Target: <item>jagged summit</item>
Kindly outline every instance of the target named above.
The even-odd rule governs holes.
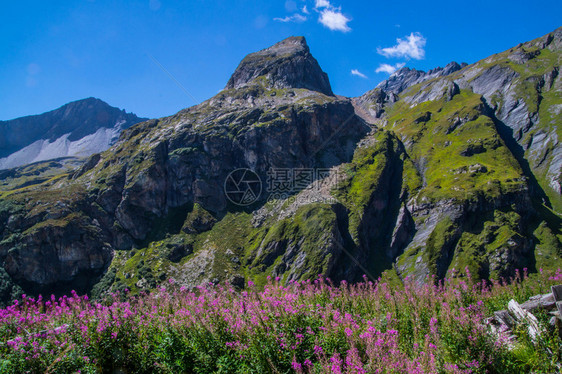
[[[304,37],[290,37],[266,49],[250,54],[243,59],[226,85],[226,89],[238,88],[255,84],[264,84],[270,88],[282,89],[287,88],[302,88],[317,91],[327,95],[333,95],[327,74],[323,72],[317,61],[311,54],[308,46]]]
[[[403,67],[395,72],[386,80],[380,83],[377,87],[387,92],[391,92],[397,94],[414,85],[431,79],[448,75],[454,72],[458,71],[467,66],[466,63],[459,64],[453,61],[445,66],[444,68],[438,67],[425,72],[420,70]]]
[[[108,151],[91,156],[80,169],[66,176],[31,175],[49,179],[30,185],[28,176],[47,167],[38,165],[5,173],[13,175],[8,189],[0,190],[0,304],[21,287],[26,294],[78,291],[101,295],[126,288],[138,292],[154,288],[171,277],[177,285],[191,289],[203,284],[227,281],[240,288],[249,280],[264,282],[268,274],[285,283],[316,278],[318,274],[337,280],[355,281],[368,271],[375,277],[387,270],[394,279],[408,278],[418,282],[456,276],[454,269],[469,269],[477,278],[510,278],[518,268],[538,269],[556,265],[562,262],[562,224],[556,216],[562,211],[562,150],[559,107],[562,89],[560,32],[555,32],[466,66],[454,63],[425,73],[405,68],[388,79],[387,86],[353,99],[326,95],[318,91],[331,92],[327,79],[302,38],[291,38],[244,59],[226,88],[211,99],[171,116],[147,121],[126,130]],[[245,173],[235,177],[239,169],[251,169],[262,182],[260,195],[247,185],[258,180]],[[252,205],[241,208],[238,197],[259,196]]]

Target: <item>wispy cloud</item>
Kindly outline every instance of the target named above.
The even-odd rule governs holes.
[[[419,60],[423,59],[425,56],[425,52],[424,48],[426,44],[426,40],[421,33],[417,32],[409,35],[404,39],[398,38],[396,39],[397,43],[395,46],[386,48],[378,48],[377,51],[380,54],[386,57],[396,57],[411,58]]]
[[[352,30],[348,25],[351,20],[342,13],[340,8],[324,8],[320,13],[319,22],[326,27],[331,30],[335,31],[348,32]]]
[[[352,75],[360,77],[366,79],[368,79],[368,77],[364,74],[360,72],[360,71],[356,69],[352,69],[351,72]]]
[[[306,21],[307,19],[307,17],[300,14],[295,14],[291,16],[287,16],[283,18],[274,18],[274,21],[283,22],[285,23],[290,22],[301,23]]]
[[[400,69],[405,66],[405,63],[398,63],[394,65],[387,64],[383,63],[384,64],[380,64],[378,68],[374,71],[377,73],[384,72],[389,74],[393,74],[396,70]]]
[[[287,0],[285,3],[285,9],[294,14],[281,17],[274,18],[274,21],[286,23],[302,23],[308,20],[308,16],[314,11],[318,14],[318,22],[327,28],[333,31],[347,32],[352,31],[348,24],[352,19],[342,13],[341,7],[336,7],[331,4],[330,0],[307,0],[313,2],[314,6],[310,11],[307,5],[303,5],[299,13],[297,10],[297,4],[292,0]]]
[[[331,6],[330,2],[327,0],[316,0],[315,3],[315,7],[316,9],[325,8],[330,8]]]

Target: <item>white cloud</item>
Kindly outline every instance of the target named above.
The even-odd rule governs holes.
[[[352,20],[343,14],[340,7],[336,7],[331,4],[330,0],[314,0],[314,6],[313,10],[319,15],[318,22],[329,29],[333,31],[349,32],[352,29],[347,24]],[[306,4],[301,8],[301,13],[297,13],[297,7],[295,1],[291,0],[286,0],[285,5],[286,10],[295,14],[282,18],[280,17],[274,18],[274,21],[286,23],[291,22],[298,23],[302,23],[308,20],[307,15],[311,15],[311,11]]]
[[[301,23],[306,21],[307,19],[307,17],[300,14],[295,14],[291,16],[287,16],[283,18],[274,18],[274,21],[283,22],[285,23],[290,22]]]
[[[351,72],[351,74],[365,79],[368,79],[368,77],[364,74],[360,72],[360,71],[356,69],[352,69]]]
[[[376,49],[378,53],[386,57],[402,57],[411,58],[419,60],[423,59],[425,56],[425,52],[424,48],[426,43],[426,39],[422,35],[421,33],[417,32],[416,33],[412,33],[408,36],[406,36],[406,39],[397,38],[397,45],[390,47],[386,48],[382,48]]]
[[[327,0],[316,0],[315,4],[315,8],[319,9],[322,8],[331,8],[331,5],[329,1]]]
[[[331,9],[327,8],[322,10],[320,14],[319,22],[331,30],[336,31],[348,32],[352,29],[347,25],[351,20],[341,13],[340,9]],[[317,6],[318,8],[318,3],[325,0],[317,0]]]
[[[395,71],[400,69],[405,66],[405,63],[398,63],[394,65],[387,64],[383,63],[384,64],[380,64],[378,68],[374,71],[377,73],[384,72],[389,74],[393,74]]]

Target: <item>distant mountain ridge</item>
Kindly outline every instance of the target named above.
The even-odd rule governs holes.
[[[377,85],[377,88],[397,94],[414,85],[432,79],[448,75],[460,70],[468,65],[467,63],[463,63],[459,64],[453,61],[445,66],[444,68],[438,67],[425,72],[420,70],[403,67],[395,72],[386,80]]]
[[[457,270],[468,268],[475,278],[496,279],[513,277],[517,269],[527,268],[530,273],[562,265],[562,141],[562,75],[562,28],[467,66],[455,63],[426,72],[404,69],[357,99],[333,95],[328,78],[311,54],[304,38],[293,37],[244,58],[223,90],[208,100],[170,116],[140,123],[126,130],[109,150],[91,156],[79,169],[54,177],[44,172],[45,182],[31,184],[27,177],[52,165],[39,164],[11,172],[11,180],[0,194],[0,282],[0,303],[23,290],[28,294],[77,291],[98,295],[127,288],[133,293],[154,288],[169,278],[188,288],[225,281],[241,288],[250,280],[262,286],[269,275],[286,284],[294,280],[315,279],[320,273],[335,281],[358,281],[364,273],[374,280],[385,271],[398,280],[408,278],[420,282],[459,276]],[[261,196],[251,206],[239,206],[229,197],[226,183],[233,172],[249,168],[263,183]],[[231,183],[249,185],[249,180]]]
[[[116,142],[122,130],[147,119],[138,117],[134,114],[111,106],[99,99],[93,98],[88,98],[69,103],[57,109],[42,114],[23,117],[5,121],[0,121],[0,169],[6,169],[46,160],[69,156],[86,157],[98,152],[102,152]]]

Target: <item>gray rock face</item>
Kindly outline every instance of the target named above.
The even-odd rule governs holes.
[[[562,89],[562,81],[559,75],[560,67],[560,60],[550,61],[546,54],[553,52],[559,54],[562,49],[562,27],[545,36],[498,55],[493,56],[452,76],[461,89],[468,89],[483,96],[483,100],[493,111],[496,118],[511,133],[503,135],[516,141],[521,151],[529,161],[531,169],[547,183],[542,183],[542,188],[549,187],[559,195],[549,197],[558,200],[562,190],[560,186],[562,162],[562,146],[559,142],[558,122],[562,119],[557,101],[561,99],[559,93]],[[508,61],[517,65],[510,65],[504,62],[506,57]],[[515,153],[520,151],[513,149]]]
[[[271,88],[302,88],[320,92],[327,95],[333,95],[327,74],[323,72],[315,58],[310,53],[309,48],[304,37],[290,37],[264,50],[250,54],[242,61],[226,85],[226,89],[238,88],[253,84],[263,84]]]
[[[512,209],[524,217],[529,217],[535,214],[531,202],[531,197],[527,189],[523,189],[491,200],[483,198],[474,201],[461,204],[452,200],[443,200],[436,203],[421,203],[411,200],[407,207],[416,223],[409,231],[412,237],[404,252],[420,249],[419,255],[398,263],[396,269],[399,274],[410,275],[419,283],[425,282],[431,273],[430,267],[434,267],[434,273],[439,279],[445,276],[455,254],[462,253],[462,247],[459,240],[465,227],[472,221],[477,220],[484,216],[493,208],[501,209],[511,205]],[[487,271],[507,276],[515,270],[527,266],[527,260],[530,255],[532,244],[521,235],[513,236],[513,241],[508,241],[509,246],[498,248],[494,253],[489,254]],[[451,222],[451,227],[441,247],[435,263],[428,262],[424,251],[427,247],[431,237],[436,231],[436,226],[445,220]],[[456,269],[461,271],[465,269]]]
[[[468,65],[465,63],[459,64],[455,62],[451,62],[443,68],[439,67],[426,72],[405,67],[400,69],[394,73],[386,80],[380,83],[377,87],[386,92],[391,92],[395,94],[398,94],[410,87],[419,83],[440,77],[446,76],[462,69]]]
[[[91,280],[87,278],[100,272],[108,266],[112,257],[112,248],[107,244],[102,244],[103,236],[100,228],[92,224],[86,224],[87,219],[82,217],[69,216],[67,222],[59,222],[53,225],[49,225],[48,221],[27,233],[20,243],[17,250],[9,249],[5,255],[5,270],[12,276],[14,280],[28,286],[36,292],[50,291],[55,290],[63,284],[72,284],[72,288],[84,292],[89,289]]]
[[[22,247],[6,258],[6,270],[14,279],[39,288],[79,277],[86,270],[98,275],[108,264],[108,258],[114,249],[127,250],[156,236],[159,222],[172,222],[174,211],[196,204],[206,211],[216,214],[223,214],[229,208],[223,187],[227,174],[239,168],[255,169],[265,185],[269,168],[329,167],[350,160],[357,141],[371,129],[355,113],[351,101],[333,96],[326,76],[310,54],[303,38],[291,38],[268,49],[249,56],[235,72],[226,90],[206,102],[169,117],[145,122],[124,131],[119,141],[107,152],[92,157],[71,178],[52,187],[53,193],[65,194],[61,188],[69,185],[87,189],[88,194],[75,196],[68,208],[51,217],[44,213],[35,219],[25,215],[13,214],[5,218],[20,222],[10,227],[3,235],[21,233],[44,221],[52,239],[45,243],[39,239],[22,241]],[[81,241],[84,248],[75,246],[68,250],[92,259],[90,263],[83,261],[82,257],[71,260],[54,255],[50,264],[32,260],[33,256],[45,251],[47,246],[57,246],[65,232],[54,228],[77,211],[85,218],[72,225],[72,232],[81,233],[95,226],[97,240]],[[205,215],[192,217],[184,232],[196,234],[211,229],[214,220]],[[212,266],[214,254],[195,256],[203,267]],[[295,261],[291,268],[304,266],[299,256],[293,258],[288,248],[286,255]],[[56,201],[44,201],[42,212],[52,211]],[[26,209],[37,207],[39,202],[32,200]],[[47,271],[43,265],[64,270]],[[48,222],[49,217],[58,221]]]
[[[409,211],[406,206],[401,206],[392,235],[391,243],[387,252],[387,257],[394,259],[403,251],[412,240],[416,230],[414,221]]]
[[[461,88],[469,88],[474,92],[483,96],[486,100],[491,101],[492,96],[495,94],[500,94],[509,92],[510,88],[510,84],[519,74],[508,67],[504,67],[500,65],[494,65],[489,68],[483,69],[479,69],[476,67],[471,67],[462,75],[457,80]]]
[[[0,260],[11,279],[29,290],[67,290],[75,281],[90,288],[107,267],[115,251],[147,248],[164,251],[159,260],[171,262],[168,274],[187,286],[220,281],[216,268],[226,278],[243,285],[241,274],[263,274],[265,270],[287,281],[317,276],[319,272],[337,279],[357,279],[364,269],[380,271],[394,268],[400,276],[412,275],[422,283],[430,273],[442,278],[464,251],[475,251],[484,277],[490,273],[507,275],[533,258],[533,242],[525,228],[539,213],[532,208],[533,192],[528,181],[535,171],[544,171],[553,190],[561,191],[562,148],[558,144],[557,125],[562,106],[557,100],[562,85],[558,65],[536,74],[526,74],[543,56],[530,48],[540,48],[559,53],[559,30],[551,35],[523,46],[524,51],[510,51],[470,66],[453,63],[426,73],[408,69],[402,69],[373,90],[354,100],[334,96],[327,77],[311,54],[304,38],[291,38],[244,58],[223,91],[203,103],[168,117],[140,123],[124,131],[117,143],[108,151],[92,157],[70,177],[58,179],[29,191],[19,191],[0,203]],[[243,214],[245,221],[231,230],[225,224],[242,209],[227,200],[223,186],[228,174],[239,167],[253,169],[266,186],[270,169],[318,168],[341,171],[346,178],[319,191],[300,191],[298,200],[281,199],[266,205],[267,193]],[[399,118],[383,130],[370,124],[384,124],[387,118]],[[250,237],[225,242],[239,231]],[[134,282],[141,288],[152,285],[144,278]],[[236,272],[225,274],[224,263]],[[521,170],[528,159],[531,171]]]
[[[431,101],[435,101],[445,97],[448,102],[457,94],[461,92],[457,84],[446,78],[442,78],[429,84],[422,84],[419,90],[413,95],[405,97],[403,100],[413,106],[417,105],[423,102]]]
[[[371,123],[376,123],[383,115],[385,111],[385,106],[391,105],[398,100],[398,96],[391,91],[387,93],[387,92],[379,88],[376,88],[359,97],[353,99],[356,111],[362,118]]]
[[[113,107],[98,99],[89,98],[72,102],[52,111],[38,115],[23,117],[7,121],[0,121],[0,166],[2,168],[11,168],[35,161],[76,155],[67,152],[64,147],[73,144],[83,149],[88,147],[98,152],[103,151],[108,148],[99,149],[93,144],[78,144],[79,140],[88,137],[88,141],[100,143],[100,148],[114,144],[107,137],[113,135],[117,138],[120,131],[146,119]],[[1,161],[2,159],[25,148],[27,153],[38,153],[37,157],[33,157],[23,154],[14,156],[7,162]],[[37,144],[41,140],[46,144]],[[39,153],[47,155],[42,157]],[[33,143],[34,147],[29,148]],[[50,145],[48,149],[44,148]]]
[[[455,62],[451,62],[443,68],[439,67],[426,72],[405,67],[395,72],[386,80],[377,85],[377,87],[361,96],[353,99],[357,112],[362,118],[371,123],[378,123],[380,119],[383,115],[386,107],[398,101],[401,93],[414,85],[438,78],[447,76],[462,69],[468,65],[465,63],[459,64]],[[424,86],[415,97],[409,99],[413,106],[414,105],[424,101],[438,99],[443,97],[442,89],[446,88],[450,97],[454,96],[458,92],[458,88],[448,80],[441,80],[441,87],[435,87],[431,84]],[[431,92],[425,92],[426,87],[432,87]]]

